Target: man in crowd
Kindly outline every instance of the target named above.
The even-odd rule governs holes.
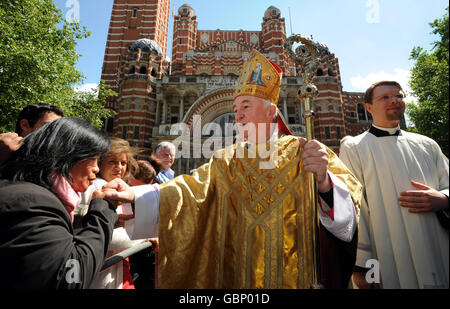
[[[23,108],[19,114],[16,123],[16,128],[15,133],[9,132],[0,134],[0,165],[6,161],[9,157],[10,153],[18,149],[22,144],[22,139],[32,132],[46,124],[54,120],[64,117],[65,115],[62,109],[56,106],[40,103],[35,104],[30,104]]]
[[[156,181],[161,184],[169,181],[173,179],[175,172],[171,168],[174,162],[175,158],[175,145],[169,142],[165,141],[157,145],[154,152],[155,157],[161,162],[162,167],[156,178]]]
[[[347,138],[340,147],[340,158],[363,184],[364,192],[359,225],[359,237],[356,267],[353,280],[359,288],[449,288],[449,248],[448,217],[449,171],[448,160],[435,141],[427,137],[400,130],[399,124],[405,112],[404,94],[401,86],[395,81],[381,81],[368,88],[365,95],[366,109],[372,115],[373,123],[369,131],[353,138]],[[381,273],[373,273],[379,269]]]
[[[38,103],[36,104],[30,104],[23,108],[19,114],[16,123],[16,133],[22,137],[24,137],[46,124],[65,116],[64,111],[59,107],[42,103]]]
[[[135,227],[140,237],[156,236],[159,227],[158,284],[160,288],[310,288],[313,283],[314,255],[311,237],[314,222],[309,210],[312,204],[308,194],[307,172],[315,173],[320,199],[319,215],[321,223],[320,233],[322,277],[320,282],[327,288],[346,288],[349,281],[356,256],[356,237],[357,215],[361,193],[361,185],[333,153],[316,140],[309,141],[289,135],[286,125],[276,116],[282,73],[279,67],[254,49],[245,64],[236,89],[234,104],[235,117],[241,137],[237,143],[215,153],[208,163],[198,168],[192,176],[182,175],[160,186],[141,186],[131,190],[120,180],[108,183],[107,188],[116,188],[119,192],[109,192],[109,197],[135,202],[136,216]],[[255,83],[251,76],[256,67],[261,68],[261,83]],[[267,155],[267,147],[272,150]]]

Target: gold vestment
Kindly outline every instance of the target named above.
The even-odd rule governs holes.
[[[313,257],[311,237],[312,229],[312,220],[307,209],[312,206],[306,193],[306,174],[303,170],[298,137],[285,136],[269,145],[277,147],[271,158],[276,164],[276,168],[260,169],[261,162],[268,160],[252,156],[244,143],[236,144],[221,150],[212,157],[209,163],[198,168],[192,176],[182,175],[161,186],[160,218],[159,225],[158,282],[159,288],[287,288],[309,288],[312,283]],[[346,184],[350,192],[358,215],[361,195],[361,185],[330,149],[329,170]],[[245,157],[238,156],[240,149],[244,149]]]

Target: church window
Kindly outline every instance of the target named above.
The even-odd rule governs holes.
[[[129,70],[130,75],[131,74],[134,74],[135,72],[135,67],[133,66],[131,66]]]
[[[154,68],[153,68],[151,72],[151,76],[155,77],[156,76],[156,72]]]
[[[177,123],[178,123],[179,115],[179,107],[177,106],[171,106],[170,109],[170,123],[174,124]]]
[[[137,13],[138,9],[134,8],[132,12],[132,18],[136,18],[137,17]]]
[[[325,127],[325,139],[331,139],[330,127]]]
[[[323,76],[323,70],[319,68],[316,73],[317,73],[317,76]]]
[[[328,75],[330,76],[334,76],[334,74],[333,70],[329,68],[328,71]]]
[[[142,74],[146,74],[147,72],[147,68],[144,66],[143,65],[140,69],[139,73]]]
[[[135,139],[139,139],[139,136],[140,130],[139,126],[135,126],[134,129],[134,134],[133,138]]]
[[[103,123],[103,131],[106,131],[108,133],[112,133],[113,131],[114,122],[114,118],[112,117],[105,119]]]
[[[287,108],[288,118],[288,122],[289,124],[293,124],[296,123],[296,111],[294,106],[288,106]]]
[[[127,126],[123,126],[122,129],[122,139],[126,139],[127,137]]]
[[[358,118],[360,122],[363,121],[368,121],[366,111],[364,105],[361,103],[360,102],[357,106]]]
[[[339,127],[336,127],[337,138],[340,139],[342,138],[341,127],[337,126]]]

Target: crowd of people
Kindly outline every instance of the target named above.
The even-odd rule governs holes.
[[[30,213],[20,217],[20,223],[12,221],[7,229],[9,247],[1,257],[6,260],[14,258],[18,264],[28,263],[27,270],[8,287],[76,288],[107,289],[123,289],[132,288],[150,289],[155,288],[155,256],[158,243],[158,238],[132,240],[134,214],[131,205],[103,200],[103,207],[99,208],[97,199],[104,196],[101,192],[103,185],[118,177],[132,186],[152,184],[164,166],[153,154],[148,160],[135,160],[140,150],[130,146],[128,141],[114,137],[110,138],[82,119],[67,117],[59,107],[42,103],[28,105],[19,113],[16,125],[16,132],[1,133],[0,140],[2,194],[9,194],[4,200],[4,205],[17,206],[15,211],[2,215],[2,223],[26,211]],[[151,241],[153,246],[100,271],[104,259],[144,241]],[[58,265],[58,278],[46,283],[46,278],[52,274],[52,268],[42,269],[41,261]],[[73,278],[62,275],[73,265],[69,261],[77,261],[81,267],[79,274]],[[62,204],[70,220],[60,213],[49,212],[49,207],[56,208]],[[36,229],[45,224],[56,224],[42,233],[36,233]],[[54,247],[65,246],[64,250],[52,258]],[[35,251],[39,243],[48,241],[52,244]],[[51,222],[58,218],[63,220],[57,224]],[[24,185],[9,187],[16,182]],[[170,169],[173,161],[164,165]],[[39,242],[27,242],[36,237]],[[28,282],[25,276],[35,276]],[[94,214],[96,209],[101,209],[101,213]],[[172,145],[168,142],[164,142],[163,146]],[[23,203],[22,199],[32,199]],[[58,240],[52,237],[65,237]],[[27,244],[18,249],[23,242]],[[44,129],[37,130],[48,124]],[[94,220],[100,222],[86,222]]]
[[[293,136],[279,114],[277,106],[282,74],[278,66],[254,50],[244,66],[235,91],[233,107],[240,137],[235,144],[222,150],[190,175],[176,175],[171,168],[175,159],[176,146],[167,141],[158,144],[149,158],[140,161],[141,151],[122,139],[107,136],[85,120],[66,116],[60,108],[45,104],[30,104],[18,115],[16,132],[0,134],[0,263],[6,266],[1,287],[16,288],[81,288],[104,289],[203,288],[310,288],[314,283],[314,268],[320,269],[320,284],[325,288],[343,289],[350,287],[364,289],[395,288],[449,288],[449,171],[448,160],[436,142],[424,136],[400,130],[400,123],[405,111],[404,94],[400,83],[382,80],[366,90],[365,105],[374,120],[369,130],[356,137],[347,137],[342,141],[339,157],[319,141]],[[315,249],[310,241],[314,223],[309,209],[314,202],[308,194],[308,172],[315,175],[318,198],[320,265],[314,263]],[[105,259],[143,242],[151,242],[152,246],[121,260],[110,267],[102,269]],[[268,158],[258,156],[260,144],[276,146]],[[276,160],[272,168],[260,168],[268,160]],[[256,82],[252,77],[256,69],[263,78]]]

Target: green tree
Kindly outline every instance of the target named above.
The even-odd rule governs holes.
[[[111,116],[112,116],[112,111],[103,107],[105,103],[107,98],[117,95],[103,79],[97,87],[97,88],[91,91],[86,91],[74,92],[74,97],[66,105],[66,109],[69,110],[68,116],[74,116],[85,119],[100,128],[103,124],[103,120]]]
[[[429,52],[420,47],[416,47],[412,50],[410,58],[416,62],[411,72],[411,76],[410,85],[413,93],[418,99],[418,103],[407,103],[407,114],[414,125],[413,131],[433,138],[441,147],[444,153],[449,157],[449,131],[448,127],[449,111],[449,9],[448,6],[442,19],[437,19],[429,25],[433,28],[432,33],[440,36],[440,40],[433,43],[433,49]]]
[[[104,83],[100,84],[97,94],[76,92],[73,86],[82,84],[85,78],[75,67],[79,57],[75,50],[76,41],[90,36],[89,32],[78,23],[69,23],[63,17],[62,13],[51,0],[9,0],[0,2],[0,131],[13,131],[17,115],[24,106],[31,103],[41,102],[60,106],[70,116],[75,116],[86,119],[96,125],[101,127],[101,118],[111,117],[111,111],[103,107],[106,97],[114,94]]]

